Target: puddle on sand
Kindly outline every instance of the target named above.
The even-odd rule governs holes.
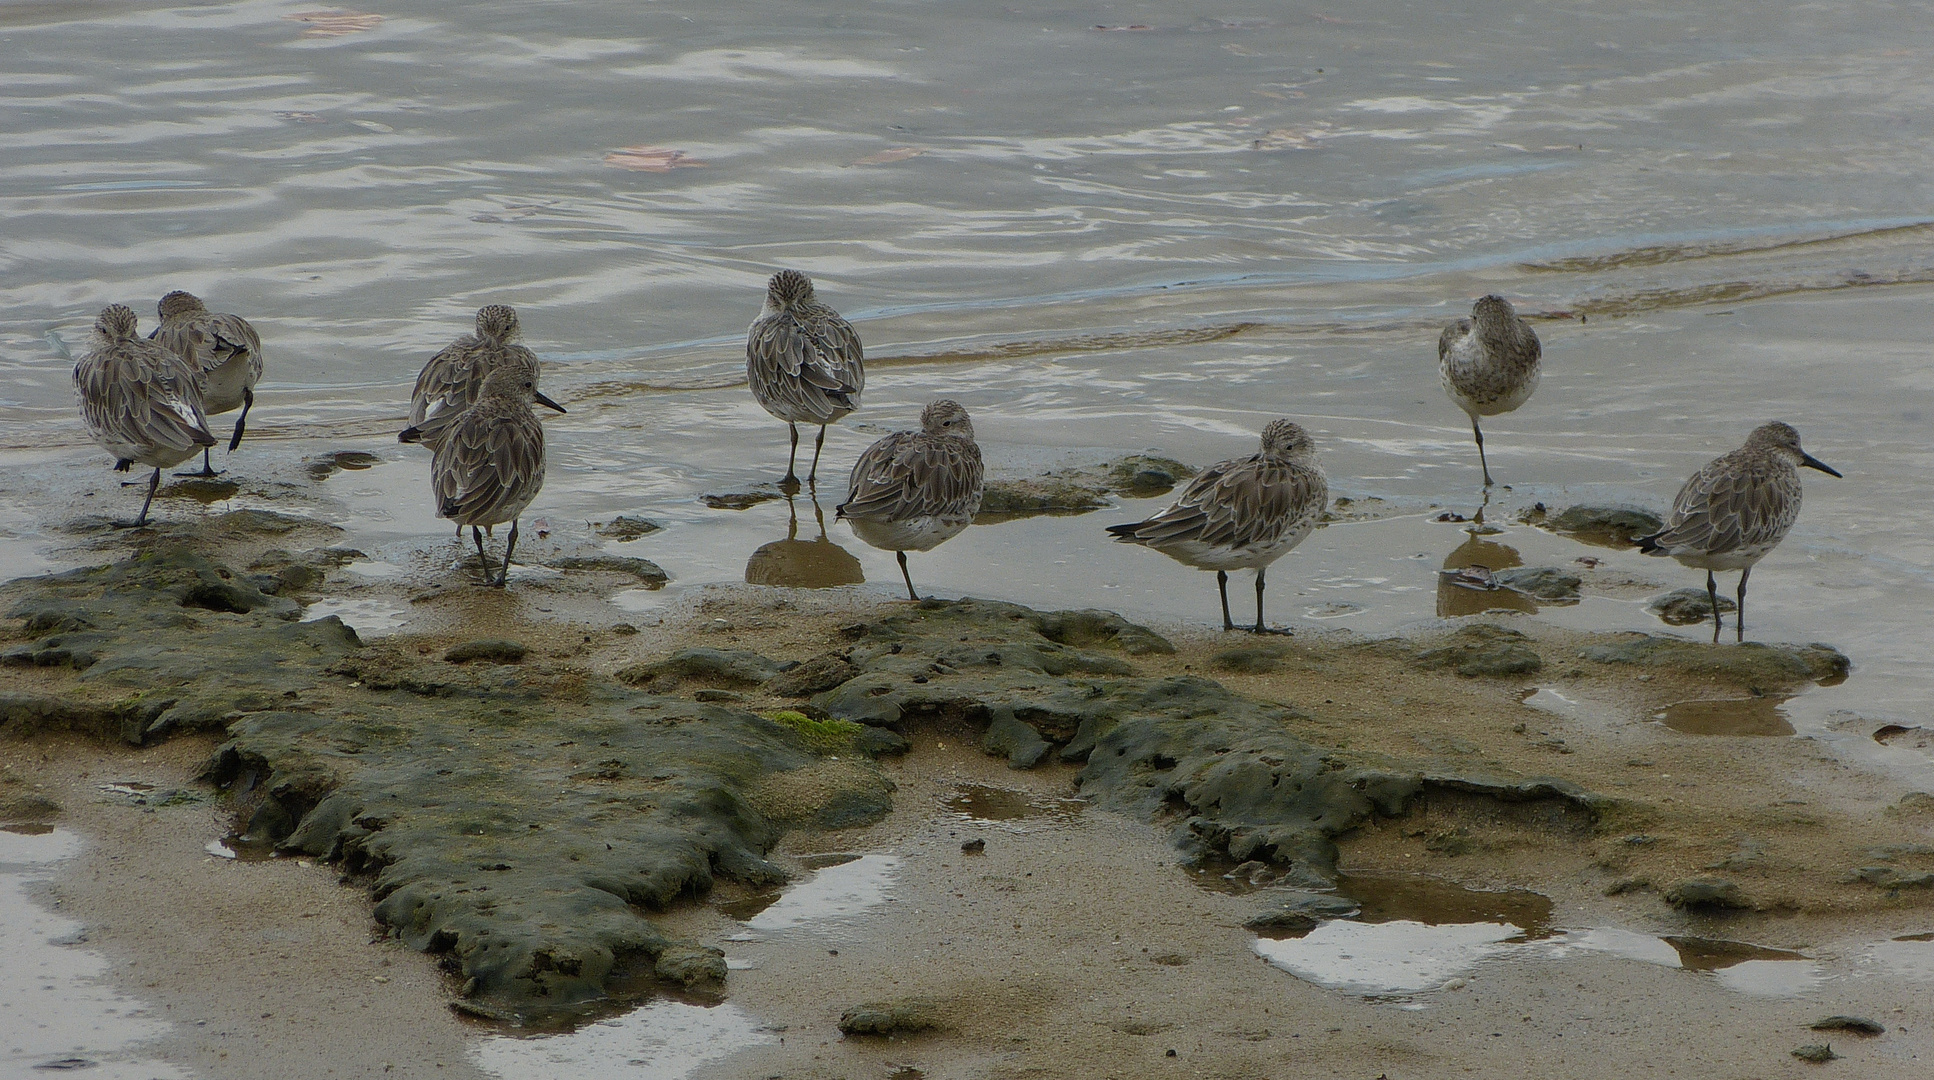
[[[1036,818],[1067,818],[1079,814],[1087,803],[1079,799],[1042,797],[1016,790],[976,784],[962,784],[943,803],[948,810],[973,820],[983,822],[1008,822]]]
[[[833,927],[886,904],[902,860],[898,855],[869,854],[821,867],[811,877],[787,887],[777,898],[744,920],[748,931],[818,930]],[[731,940],[741,940],[749,935],[738,935]]]
[[[1555,929],[1550,899],[1525,890],[1482,891],[1435,878],[1398,874],[1345,875],[1339,876],[1338,891],[1361,905],[1358,918],[1325,921],[1301,937],[1257,938],[1251,948],[1271,964],[1313,984],[1346,993],[1372,997],[1412,994],[1441,988],[1487,961],[1523,958],[1560,959],[1575,951],[1594,952],[1706,974],[1731,991],[1762,997],[1794,997],[1818,987],[1827,978],[1820,964],[1802,954],[1733,941],[1684,937],[1667,938],[1614,928]],[[1876,962],[1899,969],[1914,964],[1914,959],[1874,957]],[[1934,979],[1934,942],[1926,947],[1926,978]]]
[[[1685,734],[1729,736],[1789,736],[1796,733],[1782,707],[1785,697],[1767,696],[1754,698],[1695,700],[1673,703],[1653,717],[1667,727]]]
[[[0,968],[0,1072],[9,1076],[47,1075],[72,1069],[103,1080],[172,1080],[188,1075],[173,1067],[141,1056],[130,1048],[165,1035],[170,1025],[147,1015],[145,1004],[117,992],[98,981],[110,966],[106,959],[76,947],[84,938],[81,924],[40,907],[28,898],[28,885],[46,876],[51,865],[76,854],[85,846],[77,834],[58,828],[35,834],[0,830],[0,945],[8,959]]]
[[[302,616],[303,621],[311,621],[333,615],[364,637],[379,636],[402,626],[408,615],[408,609],[387,600],[375,598],[352,599],[340,598],[324,598],[306,608]]]
[[[553,1080],[558,1077],[635,1077],[641,1080],[682,1080],[708,1065],[747,1048],[776,1041],[778,1036],[762,1029],[752,1017],[728,1002],[709,1007],[670,1000],[658,1000],[621,1016],[593,1023],[570,1033],[532,1037],[493,1035],[476,1044],[471,1055],[480,1069],[506,1080]]]
[[[1503,610],[1536,613],[1540,607],[1533,597],[1491,583],[1491,572],[1523,566],[1523,559],[1515,548],[1473,535],[1446,557],[1437,580],[1436,615],[1447,618],[1474,615],[1494,610]]]
[[[1356,920],[1327,920],[1300,938],[1257,938],[1252,948],[1271,964],[1313,984],[1351,994],[1374,996],[1414,993],[1438,988],[1488,959],[1505,956],[1524,943],[1552,935],[1550,899],[1525,890],[1483,891],[1428,877],[1391,874],[1344,874],[1338,878],[1338,892],[1356,901],[1362,908]]]
[[[1865,953],[1864,960],[1893,974],[1919,982],[1934,982],[1934,934],[1915,934],[1875,943]]]

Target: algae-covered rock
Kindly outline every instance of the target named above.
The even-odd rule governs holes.
[[[767,680],[761,688],[768,693],[782,697],[808,697],[834,688],[859,674],[859,670],[845,656],[838,654],[825,654],[805,661]]]
[[[554,569],[571,571],[607,573],[630,576],[651,589],[667,584],[669,576],[662,568],[649,560],[626,556],[596,555],[592,556],[561,556],[548,560],[545,565]]]
[[[938,1003],[930,998],[911,997],[895,1000],[867,1003],[844,1010],[837,1025],[844,1036],[889,1036],[912,1034],[943,1028],[943,1024]]]
[[[1803,646],[1771,645],[1753,642],[1738,644],[1714,644],[1636,633],[1621,641],[1585,646],[1579,658],[1598,663],[1672,669],[1704,679],[1719,679],[1743,686],[1770,689],[1810,682],[1828,682],[1845,678],[1851,667],[1847,657],[1831,646],[1817,643]]]
[[[1866,1017],[1850,1015],[1831,1015],[1823,1018],[1808,1026],[1813,1030],[1830,1031],[1834,1030],[1845,1031],[1864,1036],[1875,1036],[1885,1033],[1886,1027],[1879,1022]]]
[[[616,678],[627,684],[667,691],[687,679],[712,680],[735,686],[756,686],[778,676],[784,669],[780,663],[757,653],[744,650],[723,650],[708,648],[692,648],[677,651],[664,660],[633,665],[619,671]]]
[[[1807,1044],[1790,1051],[1790,1055],[1802,1061],[1816,1064],[1825,1063],[1836,1059],[1840,1056],[1834,1052],[1830,1044]]]
[[[1527,636],[1516,630],[1485,623],[1478,623],[1459,628],[1445,644],[1418,652],[1412,658],[1413,665],[1426,670],[1452,668],[1465,677],[1503,677],[1534,673],[1542,668],[1542,660]]]
[[[1354,900],[1336,894],[1291,890],[1271,893],[1272,903],[1243,924],[1246,928],[1268,937],[1296,937],[1308,933],[1323,921],[1355,916],[1361,908]]]
[[[1664,524],[1658,515],[1644,508],[1630,505],[1592,506],[1571,506],[1555,517],[1549,517],[1542,524],[1547,528],[1585,542],[1603,546],[1624,548],[1633,546],[1638,537],[1657,532]]]
[[[985,524],[1044,514],[1075,514],[1088,512],[1111,505],[1107,496],[1118,495],[1133,498],[1148,498],[1166,493],[1178,483],[1192,476],[1196,470],[1178,461],[1157,456],[1133,454],[1104,464],[1055,470],[1028,478],[997,477],[989,480],[975,522]]]
[[[498,664],[513,664],[522,661],[529,652],[528,647],[519,642],[503,639],[482,639],[455,645],[446,651],[443,658],[450,663],[460,664],[478,661],[485,661]]]
[[[9,709],[15,725],[60,724],[141,743],[178,728],[220,730],[240,714],[271,708],[325,678],[326,667],[361,647],[353,632],[335,618],[297,624],[298,604],[257,591],[234,572],[175,545],[163,544],[119,563],[8,583],[9,613],[31,627],[88,625],[87,631],[44,636],[30,645],[24,659],[82,667],[79,684],[95,693],[94,700],[42,706],[17,698]]]
[[[1647,609],[1669,625],[1680,626],[1706,622],[1712,619],[1711,597],[1702,589],[1688,587],[1675,590],[1657,597],[1648,603]],[[1731,599],[1720,595],[1718,605],[1722,613],[1736,612],[1736,603]]]
[[[1001,706],[990,710],[987,728],[981,745],[988,753],[1006,757],[1011,768],[1026,769],[1034,767],[1052,747],[1035,728],[1017,719],[1010,707]]]
[[[656,522],[639,517],[619,515],[609,522],[595,525],[593,531],[599,536],[618,542],[630,542],[652,534],[662,530],[663,526]]]
[[[1173,840],[1193,860],[1219,855],[1279,863],[1285,883],[1324,888],[1334,885],[1335,837],[1378,815],[1401,815],[1415,798],[1433,791],[1451,791],[1525,802],[1550,801],[1587,822],[1599,811],[1595,799],[1563,781],[1447,771],[1433,773],[1354,763],[1289,734],[1295,710],[1240,697],[1214,681],[1190,676],[1138,677],[1132,665],[1098,649],[1071,648],[1063,641],[1097,645],[1136,640],[1131,627],[1087,613],[1041,613],[1006,603],[929,601],[879,620],[845,628],[858,676],[812,699],[811,707],[826,715],[877,726],[902,727],[927,720],[988,724],[987,737],[996,753],[1051,751],[1063,761],[1083,762],[1080,789],[1102,806],[1170,825]]]
[[[1668,887],[1662,897],[1674,907],[1693,909],[1744,910],[1754,907],[1736,882],[1718,878],[1694,878],[1680,881]]]
[[[1556,567],[1515,567],[1494,572],[1493,579],[1498,585],[1549,603],[1577,602],[1581,597],[1582,577]]]

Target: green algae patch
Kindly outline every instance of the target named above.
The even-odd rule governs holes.
[[[765,718],[790,729],[817,753],[836,753],[854,748],[865,729],[863,725],[842,719],[815,719],[797,711],[783,710],[765,714]]]

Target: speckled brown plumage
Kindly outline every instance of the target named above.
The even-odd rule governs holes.
[[[206,415],[218,415],[241,408],[227,448],[232,452],[239,446],[254,399],[254,389],[264,372],[264,357],[259,334],[248,321],[237,315],[210,312],[199,298],[179,289],[163,296],[157,306],[160,322],[149,338],[182,358],[197,373]],[[205,449],[202,476],[217,475]]]
[[[216,443],[203,410],[199,377],[181,357],[163,346],[136,337],[137,317],[131,308],[116,304],[103,309],[95,325],[95,348],[77,362],[74,375],[81,416],[90,436],[115,458],[117,471],[127,471],[135,462],[154,467],[146,500],[134,525],[143,525],[159,484],[161,469],[174,466]]]
[[[795,463],[800,422],[820,426],[808,480],[814,480],[827,426],[858,408],[865,381],[862,345],[854,328],[832,308],[817,301],[811,279],[797,270],[783,270],[771,277],[761,314],[749,327],[746,350],[748,383],[756,400],[768,413],[790,424],[792,446],[785,483],[796,486]]]
[[[1445,328],[1439,339],[1440,377],[1446,394],[1470,416],[1486,485],[1492,484],[1478,418],[1513,411],[1533,394],[1541,377],[1541,343],[1529,324],[1518,316],[1510,303],[1498,295],[1486,295],[1475,302],[1471,319],[1461,319]]]
[[[856,536],[873,547],[895,551],[911,599],[919,600],[910,579],[905,551],[928,551],[967,528],[982,502],[984,471],[972,424],[964,407],[945,399],[932,402],[922,411],[922,430],[898,432],[876,441],[859,458],[850,474],[847,499],[836,508],[836,519],[848,521]]]
[[[1798,518],[1803,494],[1798,468],[1804,465],[1839,477],[1839,473],[1803,451],[1796,429],[1782,422],[1770,422],[1754,430],[1741,448],[1713,460],[1692,475],[1677,493],[1671,513],[1659,532],[1638,539],[1639,549],[1647,554],[1672,557],[1682,564],[1707,570],[1714,620],[1714,638],[1717,642],[1721,625],[1713,570],[1741,570],[1737,596],[1736,637],[1742,641],[1745,588],[1753,565],[1780,543]]]
[[[1226,630],[1233,630],[1226,590],[1228,569],[1256,568],[1257,619],[1253,631],[1266,632],[1262,603],[1266,566],[1297,546],[1316,527],[1327,505],[1327,479],[1315,458],[1313,442],[1302,427],[1286,419],[1277,419],[1264,429],[1258,454],[1213,464],[1195,477],[1171,506],[1141,522],[1107,526],[1118,541],[1148,546],[1193,567],[1216,570]]]
[[[505,365],[494,370],[482,381],[477,402],[445,425],[432,462],[432,484],[438,516],[472,528],[487,584],[505,585],[518,533],[518,519],[542,488],[545,471],[544,431],[531,407],[536,394],[535,377],[519,365]],[[508,521],[512,523],[501,573],[493,579],[480,530]]]

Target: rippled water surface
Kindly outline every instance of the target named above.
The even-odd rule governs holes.
[[[1684,475],[1770,417],[1789,419],[1845,480],[1811,474],[1801,523],[1753,579],[1751,631],[1764,640],[1832,640],[1856,659],[1855,678],[1787,705],[1795,728],[1819,731],[1835,708],[1905,716],[1928,698],[1930,585],[1927,318],[1934,277],[1934,141],[1928,140],[1934,25],[1926,4],[1451,5],[903,4],[426,3],[366,12],[288,4],[0,3],[0,420],[0,556],[20,573],[70,563],[48,508],[92,492],[90,508],[127,500],[72,416],[68,373],[99,307],[187,288],[256,322],[270,362],[245,448],[227,460],[243,489],[215,505],[163,498],[164,516],[294,502],[343,522],[376,563],[401,566],[449,541],[424,498],[425,456],[392,442],[415,370],[486,302],[513,302],[567,415],[549,421],[550,479],[533,512],[563,532],[628,512],[666,530],[610,550],[663,563],[674,585],[624,602],[650,608],[705,582],[744,580],[754,549],[789,536],[787,503],[712,511],[697,496],[743,490],[779,475],[786,436],[742,388],[742,335],[772,269],[799,266],[860,327],[872,363],[864,410],[828,435],[829,476],[943,393],[968,406],[996,475],[1156,448],[1199,465],[1249,451],[1263,422],[1287,414],[1314,428],[1336,495],[1383,498],[1381,517],[1323,529],[1274,570],[1271,619],[1383,631],[1435,615],[1437,571],[1468,536],[1429,521],[1433,504],[1474,509],[1478,473],[1464,420],[1437,388],[1436,329],[1493,289],[1539,317],[1548,373],[1529,405],[1488,425],[1501,520],[1534,501],[1629,500],[1663,508]],[[1105,544],[1099,525],[1156,507],[1152,500],[1109,513],[980,527],[912,563],[922,588],[1205,623],[1217,617],[1211,580],[1147,551]],[[1492,538],[1535,567],[1591,554],[1669,586],[1699,584],[1695,571],[1514,528]],[[1664,629],[1634,600],[1600,597],[1535,615],[1572,625]],[[898,587],[892,560],[830,527],[882,595]],[[345,449],[379,454],[375,467],[314,480],[304,462]],[[805,497],[790,533],[812,543],[822,534]]]

